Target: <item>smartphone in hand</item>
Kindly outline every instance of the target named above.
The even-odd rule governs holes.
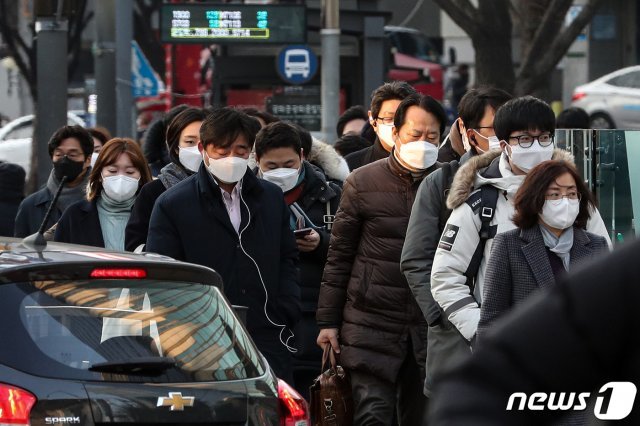
[[[308,235],[310,234],[313,229],[314,228],[305,228],[296,230],[293,231],[296,238],[303,238]]]

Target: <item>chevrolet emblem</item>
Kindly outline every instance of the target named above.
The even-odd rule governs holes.
[[[170,406],[170,411],[184,411],[184,406],[192,407],[194,403],[195,397],[183,397],[181,392],[169,392],[168,397],[158,397],[157,407]]]

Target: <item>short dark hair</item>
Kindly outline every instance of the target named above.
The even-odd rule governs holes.
[[[584,109],[577,107],[571,107],[562,111],[558,116],[556,120],[556,128],[563,129],[590,129],[590,121],[588,113]]]
[[[262,155],[271,150],[277,148],[290,148],[295,152],[300,153],[302,146],[298,130],[292,125],[288,123],[280,121],[269,124],[262,128],[258,133],[255,139],[255,153],[257,158],[263,157]]]
[[[298,132],[300,140],[304,155],[308,156],[312,150],[313,140],[311,133],[307,129],[296,123],[289,122],[289,124],[293,126]]]
[[[85,159],[89,157],[93,152],[93,139],[90,133],[84,128],[77,125],[71,126],[64,126],[58,129],[52,136],[48,142],[48,151],[51,158],[53,157],[53,153],[65,139],[74,138],[79,141],[82,151],[85,156]]]
[[[88,128],[87,129],[87,130],[91,135],[94,138],[99,140],[102,146],[103,145],[107,142],[107,141],[111,139],[112,137],[110,133],[106,128],[99,126],[98,127]]]
[[[494,120],[494,130],[499,140],[507,141],[512,132],[519,130],[533,130],[548,131],[552,133],[555,131],[555,114],[549,105],[542,100],[532,96],[523,96],[508,101],[497,110]]]
[[[402,100],[412,94],[418,94],[414,87],[403,81],[395,81],[391,82],[385,83],[372,92],[370,110],[373,119],[377,119],[383,102],[390,100]]]
[[[200,133],[201,143],[205,148],[210,145],[217,147],[225,148],[231,145],[239,136],[243,136],[246,140],[250,147],[253,147],[256,135],[260,129],[260,122],[255,118],[250,116],[238,109],[227,107],[221,107],[210,112],[204,120],[200,129]]]
[[[334,142],[334,149],[343,157],[349,154],[371,146],[372,145],[370,141],[360,135],[346,133]]]
[[[464,124],[467,129],[474,129],[478,127],[485,113],[486,106],[490,106],[496,111],[506,102],[512,99],[512,95],[501,89],[489,86],[481,86],[467,91],[458,104],[458,113]]]
[[[180,112],[168,125],[166,133],[166,143],[168,150],[168,154],[172,162],[178,165],[181,165],[179,158],[178,152],[180,136],[183,130],[189,125],[194,122],[200,121],[204,121],[208,112],[200,108],[190,107]]]
[[[261,111],[255,108],[251,107],[245,107],[239,109],[248,115],[253,117],[258,118],[265,122],[265,125],[268,124],[280,121],[280,119],[274,115],[271,114],[265,111]]]
[[[585,229],[590,216],[590,210],[596,206],[592,195],[585,184],[582,177],[578,173],[574,165],[562,160],[549,160],[541,163],[529,171],[514,198],[515,214],[512,220],[517,227],[524,229],[532,227],[538,223],[538,216],[544,206],[547,188],[561,175],[568,173],[574,178],[578,192],[581,196],[579,212],[575,222],[575,226]]]
[[[429,95],[413,94],[402,100],[398,107],[394,116],[394,125],[398,132],[400,128],[404,123],[408,109],[412,106],[417,106],[434,115],[439,122],[440,135],[442,138],[447,121],[446,113],[441,104]]]
[[[336,128],[337,133],[338,137],[341,137],[345,127],[347,123],[353,120],[360,119],[367,121],[368,119],[367,111],[365,109],[362,105],[355,105],[345,110],[343,114],[339,117]]]

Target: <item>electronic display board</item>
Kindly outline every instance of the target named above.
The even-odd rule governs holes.
[[[161,42],[166,43],[214,43],[218,44],[235,43],[278,43],[285,44],[306,42],[306,7],[302,5],[256,5],[234,4],[192,3],[164,3],[161,10]]]

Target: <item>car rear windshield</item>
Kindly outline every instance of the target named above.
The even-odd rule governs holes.
[[[3,324],[0,363],[39,376],[57,378],[104,381],[155,382],[198,382],[235,380],[261,376],[265,371],[257,351],[217,288],[202,284],[145,280],[82,280],[78,281],[37,281],[0,286],[0,316]],[[163,361],[168,358],[175,361],[175,366],[156,371],[133,374],[119,372],[91,371],[96,365],[139,360]]]

